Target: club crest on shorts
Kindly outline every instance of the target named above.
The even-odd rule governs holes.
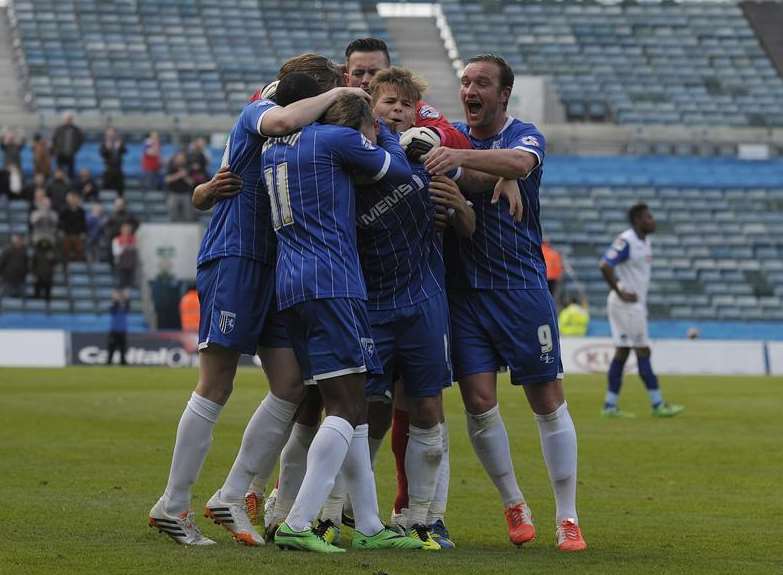
[[[220,310],[219,328],[222,333],[226,335],[230,334],[234,330],[236,321],[236,314],[228,311]]]
[[[548,364],[552,364],[555,360],[555,359],[551,354],[547,353],[543,354],[541,354],[539,358],[542,363]]]
[[[367,338],[361,337],[360,342],[362,347],[369,357],[373,357],[375,350],[375,346],[373,338]]]

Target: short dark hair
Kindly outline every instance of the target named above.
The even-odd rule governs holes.
[[[322,91],[326,91],[337,86],[343,85],[343,77],[341,69],[327,58],[318,54],[312,53],[305,53],[287,60],[281,67],[277,76],[277,80],[282,80],[289,74],[295,72],[299,72],[307,74],[313,78],[319,85]]]
[[[362,97],[356,94],[349,93],[338,97],[334,103],[326,110],[320,120],[321,123],[345,126],[360,131],[364,125],[372,125],[374,120],[368,104]]]
[[[629,222],[632,226],[635,222],[645,211],[649,211],[649,208],[647,204],[643,202],[639,202],[631,207],[627,213]]]
[[[346,64],[351,56],[354,52],[382,52],[385,56],[387,64],[391,63],[390,57],[387,45],[382,39],[368,37],[366,38],[359,38],[350,42],[345,51]]]
[[[292,72],[284,76],[277,86],[273,99],[279,106],[286,106],[294,102],[307,98],[317,96],[323,92],[322,88],[314,78],[308,74],[303,72]]]
[[[500,56],[490,53],[486,53],[484,54],[476,55],[468,60],[466,64],[481,62],[488,62],[493,63],[498,66],[500,74],[500,88],[513,88],[514,80],[514,73],[510,65]]]

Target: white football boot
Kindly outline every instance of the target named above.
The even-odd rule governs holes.
[[[168,514],[165,510],[163,498],[160,498],[150,511],[148,522],[149,526],[157,528],[159,532],[164,533],[171,537],[175,542],[186,545],[211,545],[216,542],[204,536],[196,525],[193,519],[194,515],[192,511],[185,511],[179,514],[174,515]]]
[[[264,539],[254,528],[247,513],[244,501],[236,502],[229,502],[220,499],[220,489],[210,498],[205,507],[204,516],[213,520],[216,524],[220,525],[230,532],[232,536],[236,541],[249,546],[265,545]]]

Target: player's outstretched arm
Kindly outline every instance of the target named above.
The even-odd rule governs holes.
[[[360,88],[337,87],[317,96],[300,100],[283,107],[275,107],[268,110],[261,118],[259,132],[266,136],[280,136],[288,134],[314,122],[341,96],[347,94],[359,95],[369,103],[370,96]]]
[[[518,149],[497,149],[489,150],[455,149],[444,147],[440,147],[433,150],[427,157],[425,161],[425,167],[432,175],[443,175],[459,167],[472,169],[491,174],[499,178],[512,179],[526,178],[539,164],[539,158],[533,153]]]
[[[211,180],[198,185],[194,190],[192,197],[192,203],[195,208],[202,211],[208,210],[213,207],[217,201],[227,198],[232,197],[240,192],[242,182],[240,177],[230,171],[229,167],[225,166],[218,170]]]

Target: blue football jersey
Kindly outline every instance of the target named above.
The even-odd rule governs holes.
[[[471,198],[476,216],[476,228],[472,238],[458,240],[458,247],[454,258],[448,257],[449,288],[500,289],[543,289],[547,287],[545,262],[541,248],[543,233],[541,228],[539,193],[545,149],[545,139],[534,125],[509,117],[501,131],[493,137],[482,140],[472,137],[468,126],[462,122],[454,125],[469,138],[474,149],[481,150],[494,149],[520,149],[534,154],[538,159],[538,165],[526,178],[518,180],[524,207],[524,216],[522,222],[516,223],[508,212],[508,205],[502,200],[492,205],[490,193]]]
[[[240,256],[271,264],[274,260],[276,241],[270,218],[270,204],[261,169],[260,157],[266,137],[261,134],[261,121],[264,114],[277,105],[269,100],[259,100],[250,103],[243,109],[229,136],[223,157],[222,166],[228,166],[233,173],[241,176],[242,184],[239,194],[216,203],[208,226],[202,240],[197,261],[198,265],[219,257]]]
[[[359,188],[357,222],[359,238],[359,252],[367,288],[367,304],[369,310],[389,310],[411,305],[425,300],[443,291],[445,283],[445,268],[442,251],[442,238],[433,228],[434,206],[430,200],[428,188],[431,177],[421,164],[412,164],[413,176],[409,181],[397,186],[386,184]]]
[[[357,173],[371,177],[375,181],[399,185],[411,179],[411,169],[395,135],[383,126],[376,146],[356,130],[342,126],[314,123],[291,135],[267,140],[262,157],[264,174],[271,202],[272,219],[278,240],[277,273],[277,290],[278,306],[281,310],[307,300],[344,297],[366,299],[366,289],[360,265],[356,237],[356,194],[352,174]]]

